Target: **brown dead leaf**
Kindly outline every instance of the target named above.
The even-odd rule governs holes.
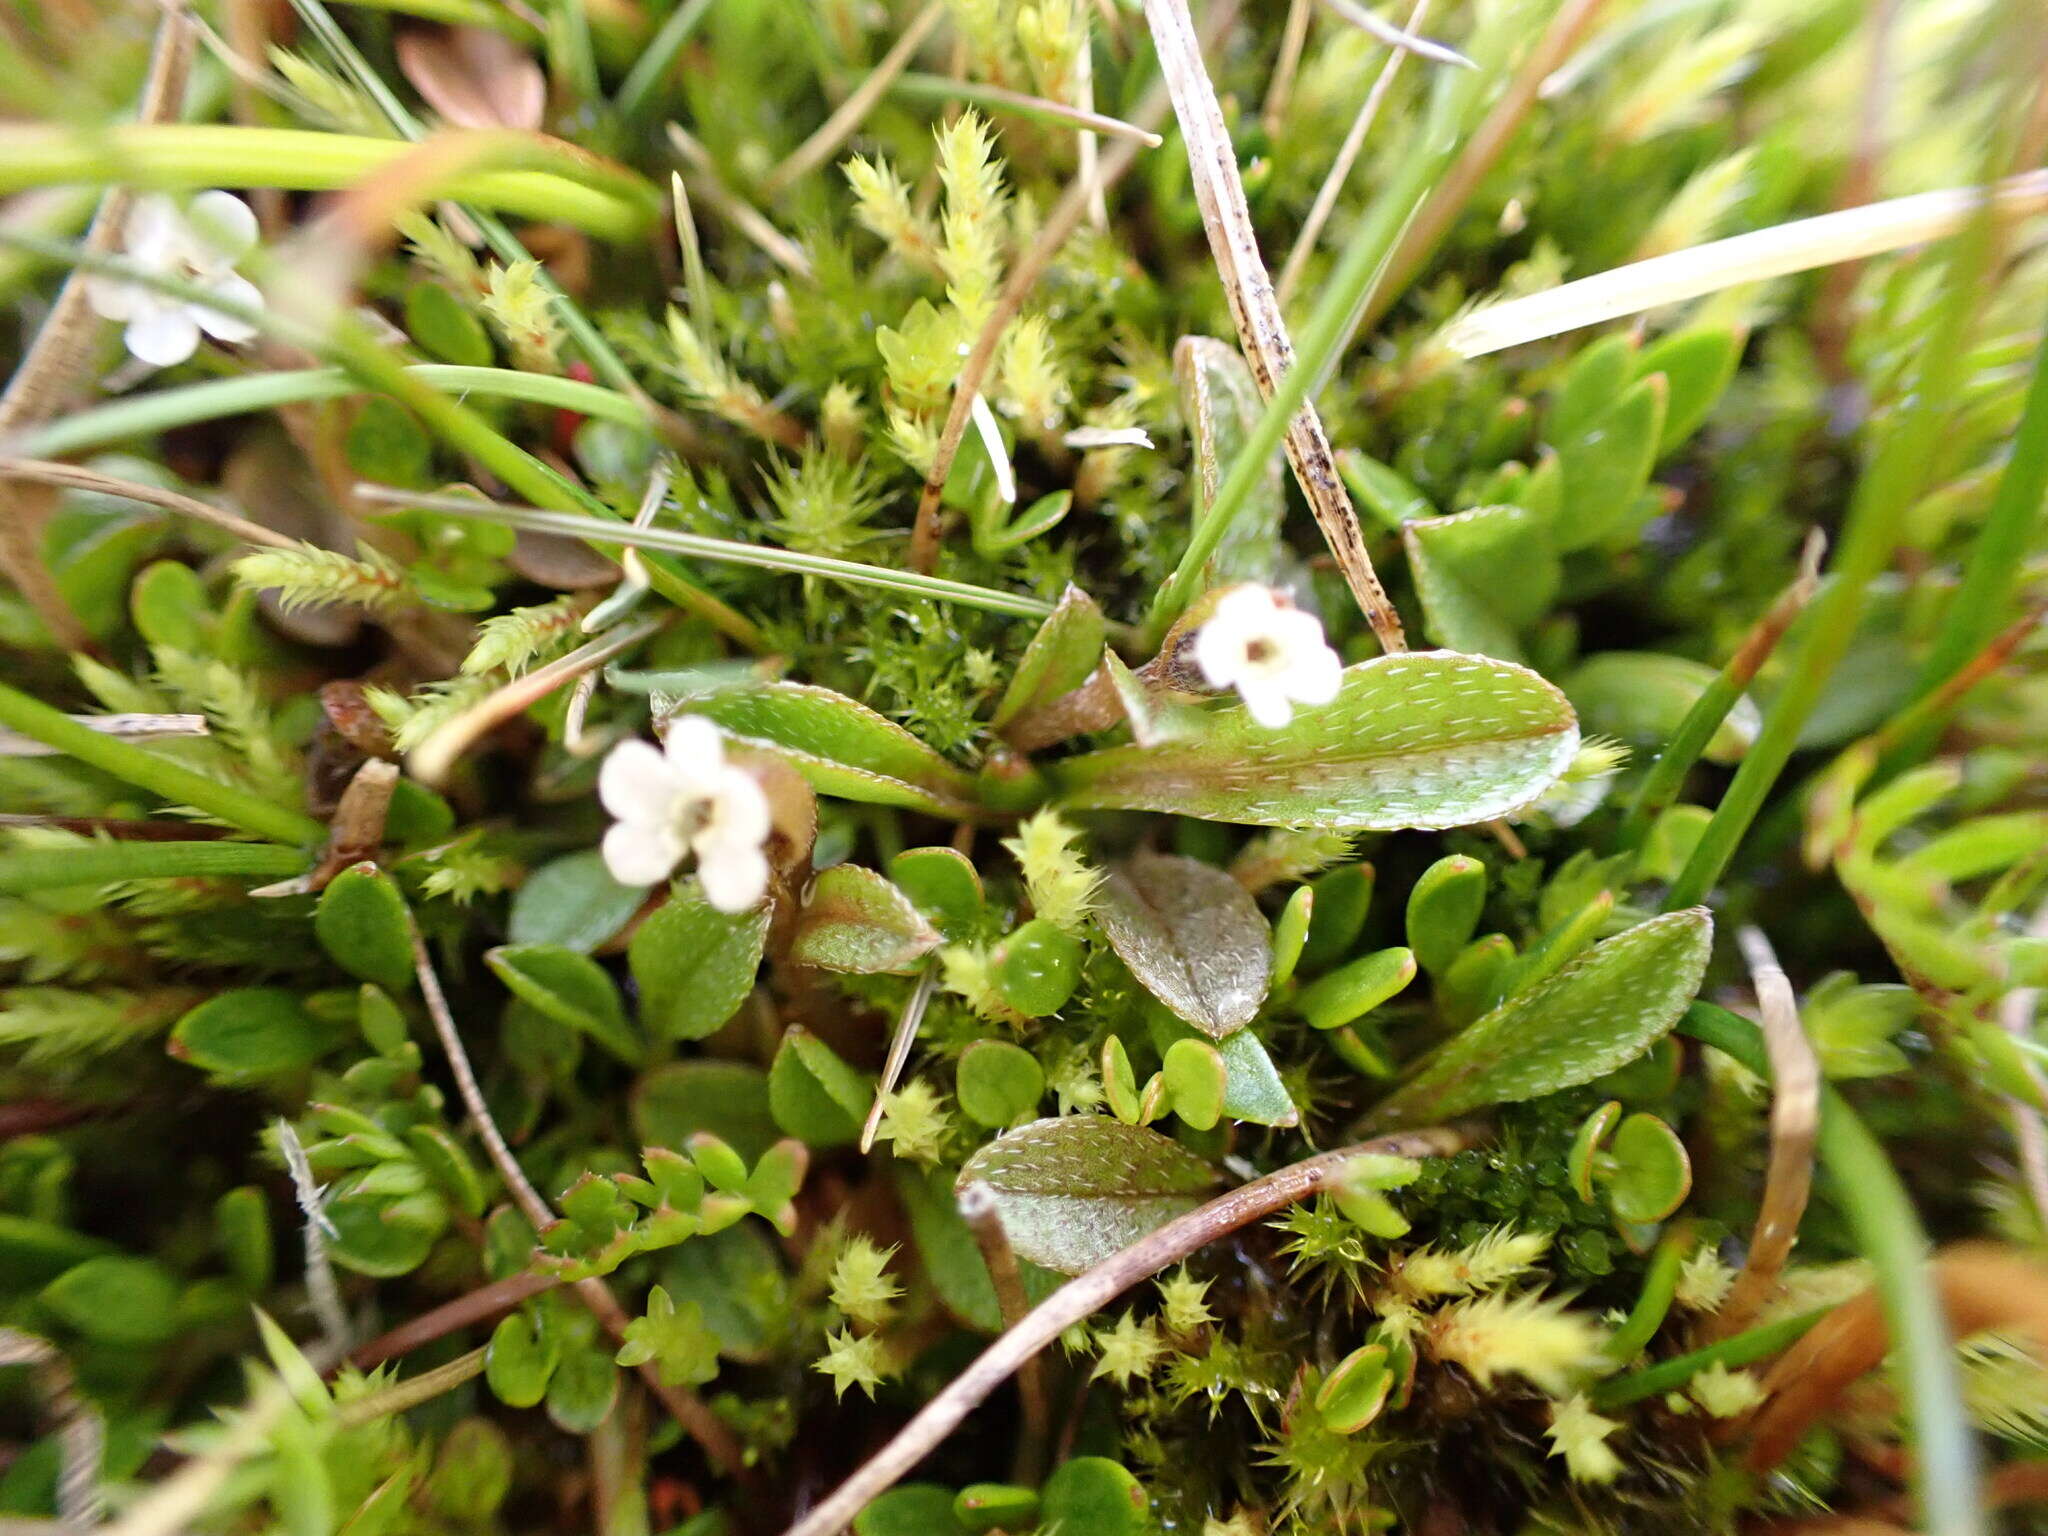
[[[546,80],[538,64],[511,40],[498,33],[475,28],[449,27],[407,31],[398,38],[396,52],[401,73],[444,120],[459,127],[536,130],[543,120],[546,97]]]

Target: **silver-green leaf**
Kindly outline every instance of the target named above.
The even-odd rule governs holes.
[[[979,1183],[995,1196],[997,1214],[1018,1256],[1069,1275],[1083,1272],[1197,1205],[1219,1182],[1215,1170],[1202,1158],[1159,1133],[1103,1116],[1069,1116],[1037,1120],[985,1144],[962,1167],[957,1188]]]
[[[1538,985],[1512,996],[1423,1059],[1407,1080],[1369,1115],[1365,1129],[1374,1133],[1437,1122],[1495,1104],[1525,1100],[1586,1083],[1634,1059],[1670,1030],[1698,991],[1711,947],[1712,920],[1704,907],[1656,917],[1596,946]]]
[[[1270,988],[1273,964],[1270,928],[1250,894],[1217,867],[1184,857],[1141,854],[1108,872],[1100,890],[1097,918],[1112,947],[1143,986],[1180,1017],[1219,1041],[1240,1029],[1255,1016]]]
[[[1060,802],[1074,808],[1151,810],[1243,824],[1376,830],[1439,829],[1496,819],[1529,803],[1562,774],[1579,745],[1578,721],[1564,695],[1532,670],[1498,659],[1448,652],[1387,655],[1347,668],[1341,690],[1330,704],[1301,709],[1282,729],[1266,729],[1235,704],[1209,713],[1200,736],[1143,746],[1118,746],[1069,759],[1053,768]]]

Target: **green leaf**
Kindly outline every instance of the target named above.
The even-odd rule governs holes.
[[[499,1322],[491,1336],[486,1357],[486,1379],[494,1395],[510,1407],[521,1408],[532,1407],[542,1402],[560,1356],[559,1340],[551,1333],[538,1332],[523,1311],[515,1311]]]
[[[1402,526],[1403,541],[1430,637],[1448,648],[1517,662],[1524,659],[1518,632],[1546,614],[1557,593],[1562,572],[1545,521],[1522,506],[1490,506],[1442,517],[1409,521]]]
[[[334,1034],[304,1008],[296,994],[278,987],[231,989],[189,1010],[172,1030],[168,1045],[169,1054],[200,1069],[229,1078],[252,1078],[285,1074],[307,1068],[335,1043]]]
[[[958,941],[971,937],[984,907],[984,893],[981,880],[971,861],[952,847],[941,845],[906,849],[889,859],[888,876],[948,940]]]
[[[513,994],[547,1016],[587,1034],[628,1065],[637,1065],[645,1058],[645,1047],[627,1020],[617,989],[609,976],[593,959],[557,945],[520,944],[501,946],[486,953],[486,963]]]
[[[404,307],[406,329],[424,351],[451,364],[476,367],[490,366],[495,356],[487,333],[480,319],[447,289],[431,281],[419,281],[407,291]]]
[[[1211,336],[1183,336],[1173,351],[1174,372],[1194,456],[1197,517],[1216,497],[1223,473],[1234,463],[1263,411],[1264,399],[1239,347]],[[1260,476],[1224,530],[1202,572],[1204,583],[1214,586],[1244,581],[1270,582],[1275,575],[1286,503],[1286,472],[1283,456],[1272,452],[1262,466]]]
[[[491,1518],[510,1490],[515,1470],[515,1455],[507,1434],[491,1420],[471,1416],[458,1422],[443,1439],[431,1474],[421,1493],[434,1512],[457,1523],[458,1528],[477,1529]],[[357,1536],[353,1526],[348,1536]]]
[[[1347,668],[1341,692],[1331,704],[1299,710],[1287,727],[1267,731],[1234,704],[1209,713],[1200,738],[1104,749],[1053,765],[1063,802],[1076,808],[1157,810],[1225,822],[1334,829],[1436,829],[1491,820],[1529,803],[1561,774],[1578,748],[1578,725],[1563,695],[1534,672],[1500,660],[1442,652],[1388,655]]]
[[[1634,376],[1636,342],[1628,332],[1617,332],[1592,341],[1575,356],[1563,376],[1551,405],[1545,431],[1554,444],[1580,437],[1598,421],[1619,398]]]
[[[983,1145],[961,1168],[957,1188],[980,1182],[995,1196],[998,1215],[1019,1256],[1068,1275],[1081,1273],[1196,1205],[1218,1184],[1216,1172],[1205,1160],[1158,1133],[1107,1117],[1079,1115],[1037,1120]]]
[[[1426,869],[1413,886],[1406,907],[1405,924],[1408,947],[1421,967],[1433,976],[1442,974],[1474,935],[1484,904],[1488,881],[1486,865],[1465,855],[1453,855],[1440,859]]]
[[[1670,1126],[1653,1114],[1638,1111],[1622,1121],[1609,1147],[1616,1166],[1607,1181],[1607,1196],[1614,1213],[1624,1221],[1641,1224],[1662,1221],[1676,1210],[1691,1190],[1691,1164],[1683,1143]]]
[[[460,1211],[472,1218],[480,1217],[485,1209],[487,1191],[482,1176],[468,1155],[446,1130],[434,1124],[421,1124],[406,1132],[405,1140],[415,1159]]]
[[[387,993],[402,994],[412,986],[415,976],[410,917],[396,882],[373,864],[365,861],[340,872],[322,893],[315,915],[315,932],[321,944],[335,962],[358,979],[379,986]]]
[[[1297,969],[1314,974],[1345,958],[1363,931],[1375,885],[1374,866],[1362,863],[1341,866],[1324,873],[1311,881],[1312,905]]]
[[[345,435],[344,450],[350,469],[364,479],[414,488],[431,483],[432,442],[418,420],[406,408],[386,396],[374,395],[365,400]]]
[[[956,1068],[956,1095],[961,1111],[976,1124],[992,1128],[1006,1127],[1031,1114],[1044,1094],[1046,1075],[1033,1053],[1008,1041],[985,1039],[973,1042],[962,1052]]]
[[[643,1075],[633,1091],[630,1111],[634,1134],[640,1145],[681,1149],[695,1132],[708,1132],[725,1141],[749,1161],[759,1158],[775,1141],[779,1133],[771,1111],[768,1078],[760,1069],[740,1062],[703,1060],[668,1064]]]
[[[1672,738],[1689,711],[1718,675],[1716,669],[1683,657],[1653,652],[1604,652],[1587,657],[1562,683],[1588,734],[1610,735],[1638,747],[1660,748]],[[1758,734],[1762,716],[1747,695],[1739,695],[1702,754],[1710,761],[1727,765],[1739,761]]]
[[[545,1401],[549,1418],[567,1434],[588,1435],[609,1419],[619,1393],[619,1372],[609,1352],[591,1347],[566,1349],[548,1384]]]
[[[1215,1045],[1224,1073],[1220,1117],[1237,1122],[1287,1128],[1299,1123],[1299,1112],[1262,1041],[1251,1028],[1239,1030]],[[1183,1043],[1210,1043],[1189,1026],[1156,1010],[1147,1020],[1154,1043],[1166,1058]],[[1182,1115],[1195,1130],[1205,1128]],[[1174,1091],[1171,1079],[1166,1084],[1169,1095]]]
[[[831,971],[859,974],[904,972],[939,944],[942,938],[905,893],[876,872],[854,865],[837,865],[820,873],[806,894],[789,951],[789,959]]]
[[[695,1301],[685,1301],[679,1308],[663,1287],[656,1285],[649,1294],[647,1314],[626,1324],[624,1341],[615,1358],[621,1367],[653,1363],[661,1380],[670,1385],[700,1385],[718,1374],[719,1340],[706,1325],[701,1310]]]
[[[722,690],[683,701],[680,708],[708,716],[726,729],[789,760],[817,792],[852,800],[957,816],[973,811],[973,779],[894,722],[843,694],[812,685],[778,682]]]
[[[586,849],[548,861],[534,870],[513,896],[506,935],[514,944],[548,944],[588,954],[616,936],[647,899],[647,888],[622,885],[611,877],[600,850]]]
[[[1406,521],[1437,516],[1437,509],[1412,482],[1391,467],[1357,450],[1345,450],[1338,455],[1339,474],[1360,505],[1375,516],[1386,529],[1397,532]]]
[[[1222,1119],[1229,1073],[1221,1053],[1212,1042],[1197,1038],[1185,1038],[1175,1042],[1163,1053],[1161,1070],[1167,1099],[1175,1114],[1196,1131],[1208,1131]]]
[[[69,1326],[102,1343],[126,1347],[146,1347],[166,1342],[178,1332],[178,1285],[175,1276],[153,1260],[121,1256],[89,1259],[52,1280],[40,1293],[40,1304]]]
[[[1135,1477],[1117,1462],[1098,1456],[1079,1456],[1064,1462],[1043,1485],[1041,1492],[1040,1529],[1100,1536],[1143,1536],[1154,1529],[1149,1496]]]
[[[1110,943],[1140,983],[1181,1017],[1218,1040],[1230,1035],[1255,1017],[1270,988],[1273,961],[1270,929],[1252,897],[1229,875],[1211,865],[1183,857],[1142,854],[1108,871],[1101,887],[1096,917]]]
[[[1415,976],[1417,968],[1412,950],[1396,947],[1367,954],[1327,974],[1302,989],[1295,1000],[1295,1008],[1312,1027],[1325,1030],[1345,1026],[1384,1003],[1404,989]]]
[[[854,1536],[965,1536],[966,1529],[954,1517],[954,1495],[952,1490],[934,1483],[911,1483],[892,1488],[875,1499],[853,1521]]]
[[[1669,333],[1645,347],[1636,359],[1636,378],[1662,373],[1667,381],[1668,392],[1664,424],[1657,454],[1667,454],[1687,440],[1703,423],[1735,374],[1745,339],[1731,328],[1700,326]]]
[[[1079,982],[1084,955],[1082,940],[1042,918],[1034,918],[1021,925],[1001,942],[992,955],[991,978],[1002,999],[1023,1016],[1035,1018],[1055,1013],[1067,1003]]]
[[[1556,439],[1563,480],[1563,505],[1554,530],[1559,550],[1571,551],[1595,545],[1622,527],[1645,487],[1662,437],[1668,387],[1663,375],[1652,375],[1629,388],[1609,409],[1575,435]]]
[[[953,1505],[954,1517],[970,1532],[1026,1530],[1036,1527],[1040,1501],[1036,1490],[1016,1485],[981,1483],[962,1488]]]
[[[178,560],[160,560],[149,565],[136,577],[130,592],[130,615],[139,634],[152,646],[198,656],[209,653],[209,638],[215,618],[203,581],[191,567]]]
[[[1326,1426],[1342,1434],[1354,1433],[1370,1424],[1385,1406],[1394,1384],[1395,1371],[1389,1366],[1387,1348],[1381,1344],[1368,1344],[1354,1351],[1332,1369],[1319,1388],[1314,1399],[1315,1410]]]
[[[1410,1077],[1367,1117],[1372,1133],[1436,1122],[1494,1104],[1521,1101],[1587,1082],[1638,1056],[1670,1029],[1698,991],[1711,945],[1712,921],[1705,908],[1695,908],[1655,918],[1600,944],[1537,986],[1515,995],[1422,1060]]]
[[[752,990],[766,943],[770,913],[765,905],[741,914],[726,914],[711,906],[694,879],[678,883],[669,899],[640,924],[629,947],[629,965],[640,994],[640,1016],[645,1033],[656,1039],[694,1040],[710,1035],[732,1017]]]
[[[327,1212],[334,1229],[329,1248],[337,1264],[362,1274],[386,1279],[410,1273],[424,1263],[448,1222],[447,1204],[436,1194],[424,1191],[412,1196],[344,1195],[329,1202]]]
[[[244,1185],[223,1193],[214,1207],[219,1247],[230,1271],[246,1291],[256,1296],[268,1288],[274,1272],[274,1247],[265,1192],[256,1185]]]
[[[998,731],[1022,714],[1046,704],[1085,683],[1103,657],[1108,629],[1099,607],[1086,593],[1069,583],[1052,614],[1048,616],[1028,644],[990,721]]]
[[[785,1033],[769,1073],[768,1090],[770,1108],[778,1127],[812,1147],[825,1148],[855,1143],[873,1097],[874,1079],[848,1065],[829,1046],[800,1026],[791,1026]]]

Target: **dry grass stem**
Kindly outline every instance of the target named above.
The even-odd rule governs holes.
[[[1188,152],[1193,187],[1243,351],[1262,396],[1271,399],[1279,379],[1295,365],[1293,348],[1257,243],[1233,147],[1184,0],[1146,0],[1146,14]],[[1287,428],[1287,455],[1314,516],[1354,596],[1385,652],[1407,649],[1399,618],[1372,566],[1358,519],[1336,468],[1333,451],[1313,403],[1304,403]]]
[[[770,200],[798,179],[825,163],[852,134],[914,57],[946,15],[945,0],[929,0],[878,63],[832,113],[796,150],[766,174],[761,183],[761,196]]]
[[[1772,1071],[1769,1157],[1763,1193],[1743,1266],[1723,1303],[1703,1330],[1706,1343],[1729,1336],[1748,1327],[1774,1292],[1794,1244],[1811,1189],[1819,1127],[1821,1075],[1818,1058],[1802,1027],[1796,996],[1766,936],[1754,926],[1738,930],[1738,944],[1751,971],[1758,1002],[1761,1027]]]
[[[210,524],[247,543],[283,549],[297,549],[295,542],[282,534],[193,497],[142,482],[127,480],[80,466],[45,460],[0,457],[0,480],[16,480],[89,491],[152,506]]]
[[[1471,313],[1446,330],[1444,343],[1461,356],[1471,357],[1715,293],[1729,287],[1776,278],[1930,242],[1962,230],[1986,194],[1981,188],[1958,188],[1914,195],[1793,221],[1631,264]],[[2038,170],[2001,180],[1989,193],[2000,216],[2015,218],[2048,212],[2048,170]]]

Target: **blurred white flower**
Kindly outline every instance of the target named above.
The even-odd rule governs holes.
[[[745,770],[727,762],[718,728],[702,716],[682,716],[670,723],[663,748],[638,739],[615,746],[602,765],[598,787],[601,803],[616,820],[603,839],[603,857],[614,878],[626,885],[651,885],[666,879],[688,854],[695,854],[700,883],[710,904],[722,912],[742,912],[756,905],[766,892],[769,870],[763,847],[771,826],[770,807],[760,783]]]
[[[201,192],[185,210],[165,194],[138,196],[123,226],[123,250],[130,263],[162,275],[183,279],[229,303],[260,310],[264,298],[255,284],[232,270],[258,243],[257,218],[245,202],[226,191]],[[123,340],[130,354],[144,362],[164,368],[184,361],[196,351],[202,331],[220,341],[239,342],[252,338],[257,330],[244,320],[121,278],[96,275],[87,278],[87,297],[93,309],[107,319],[126,322]]]
[[[1271,729],[1283,726],[1291,720],[1294,704],[1325,704],[1335,697],[1342,682],[1342,660],[1327,644],[1319,621],[1267,588],[1248,584],[1227,591],[1193,640],[1193,657],[1206,679],[1217,688],[1235,688],[1255,721]]]

